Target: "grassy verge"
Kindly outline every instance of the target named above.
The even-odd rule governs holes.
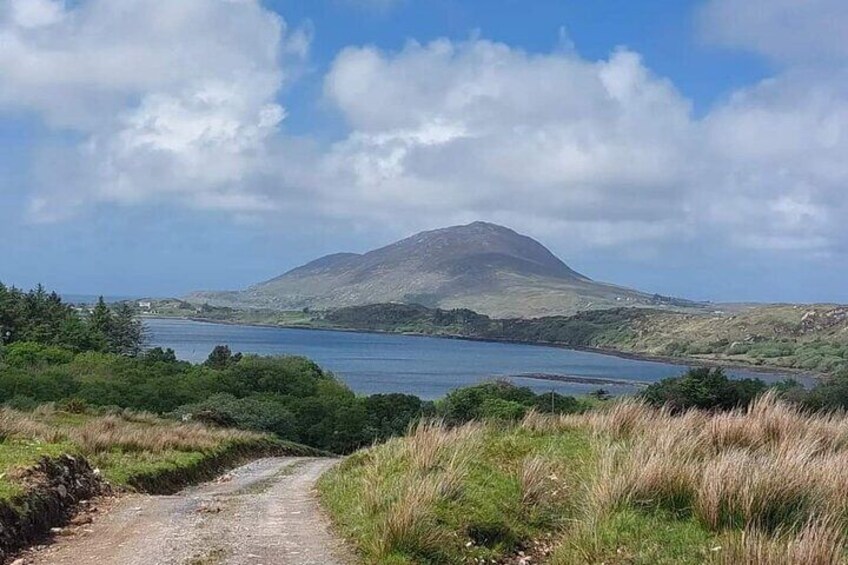
[[[521,427],[503,428],[492,425],[472,424],[452,429],[424,423],[408,437],[354,455],[324,477],[319,484],[320,495],[345,536],[354,540],[367,562],[390,563],[442,563],[494,558],[514,553],[529,541],[563,528],[580,511],[570,491],[581,481],[594,458],[588,434],[579,430],[558,434],[541,434]]]
[[[124,411],[106,415],[72,414],[43,407],[34,412],[26,413],[8,409],[0,409],[0,501],[9,500],[22,494],[25,488],[17,478],[21,472],[37,463],[42,457],[66,454],[85,457],[112,485],[159,493],[173,491],[187,484],[213,476],[217,473],[246,459],[271,454],[318,455],[318,451],[307,447],[277,440],[266,435],[234,430],[209,428],[195,423],[184,423],[161,419],[149,414]]]
[[[648,564],[707,563],[828,564],[845,563],[848,517],[848,419],[844,416],[808,416],[767,396],[745,412],[712,415],[693,411],[677,417],[632,401],[578,416],[550,417],[532,414],[516,425],[473,424],[451,429],[436,424],[421,426],[409,436],[356,454],[322,479],[319,485],[322,500],[344,535],[354,541],[366,562],[387,564],[509,562],[523,551],[540,560],[556,564],[593,563]]]

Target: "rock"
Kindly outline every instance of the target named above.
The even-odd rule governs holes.
[[[86,514],[80,514],[73,518],[70,522],[71,525],[78,526],[92,523],[92,517]]]

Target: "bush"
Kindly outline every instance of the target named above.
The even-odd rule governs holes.
[[[74,357],[73,353],[65,349],[55,346],[49,346],[37,343],[29,342],[18,342],[10,345],[4,348],[3,355],[3,360],[8,366],[20,368],[36,366],[44,366],[64,364],[69,363]]]
[[[746,406],[768,387],[759,379],[745,379],[735,380],[729,379],[721,368],[696,368],[690,370],[681,377],[666,379],[647,387],[640,396],[654,406],[668,406],[676,411],[694,408],[713,410],[727,410]]]
[[[374,441],[381,441],[391,437],[405,434],[411,425],[424,417],[434,416],[435,410],[432,402],[423,401],[415,395],[396,394],[376,394],[364,398],[363,402],[367,417],[367,425],[366,436]]]
[[[822,410],[827,411],[840,410],[848,410],[848,370],[844,370],[822,382],[804,395],[800,401],[803,406],[812,410]]]
[[[526,387],[518,387],[507,381],[494,381],[452,391],[436,404],[437,413],[452,425],[468,422],[473,420],[490,418],[501,419],[513,419],[522,417],[531,407],[538,411],[553,413],[572,413],[580,411],[582,406],[575,398],[554,393],[535,394],[532,390]]]
[[[479,418],[486,420],[515,421],[523,418],[527,411],[527,407],[517,402],[496,398],[487,398],[479,408]]]

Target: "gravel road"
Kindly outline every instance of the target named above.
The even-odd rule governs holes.
[[[35,565],[318,565],[344,565],[352,562],[340,541],[333,536],[318,506],[313,490],[316,479],[337,461],[332,459],[304,458],[268,458],[252,462],[216,480],[171,496],[130,495],[119,498],[89,524],[78,525],[57,536],[55,542],[23,557],[20,562]]]

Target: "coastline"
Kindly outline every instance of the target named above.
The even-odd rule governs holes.
[[[487,338],[450,334],[411,332],[396,332],[380,330],[293,324],[276,324],[213,319],[190,316],[141,315],[140,319],[181,320],[202,323],[251,327],[358,333],[448,339],[489,343],[502,343],[556,348],[611,356],[626,359],[662,363],[684,367],[701,367],[735,369],[768,375],[793,375],[818,381],[827,378],[829,374],[788,367],[769,365],[757,365],[718,359],[709,359],[682,357],[675,357],[597,347],[560,344],[555,342],[544,342],[507,339]]]

